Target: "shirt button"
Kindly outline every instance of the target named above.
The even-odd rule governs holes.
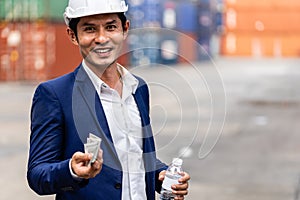
[[[120,189],[121,187],[121,183],[116,183],[115,186],[116,189]]]

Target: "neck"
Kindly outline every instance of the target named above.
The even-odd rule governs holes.
[[[88,64],[90,63],[86,63],[91,70],[104,82],[111,88],[115,89],[119,94],[121,97],[122,95],[122,89],[123,85],[121,79],[121,75],[118,70],[116,61],[115,63],[114,61],[112,64],[106,67],[98,67],[91,65]]]
[[[89,67],[97,76],[111,88],[115,89],[119,94],[121,97],[122,95],[122,89],[123,85],[121,79],[121,75],[118,70],[117,65],[117,63],[113,63],[104,69],[104,71],[99,68],[92,66],[93,67]]]
[[[114,67],[112,66],[107,67],[103,73],[99,76],[102,81],[106,83],[106,84],[112,88],[116,88],[117,86],[120,82],[121,75],[120,74],[118,70],[116,64]]]

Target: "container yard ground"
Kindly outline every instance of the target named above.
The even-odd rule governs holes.
[[[214,61],[219,71],[217,75],[215,66],[208,62],[201,62],[189,67],[185,64],[169,67],[155,67],[132,70],[150,82],[152,113],[152,122],[157,144],[158,156],[163,160],[169,163],[174,156],[178,156],[181,149],[188,146],[184,159],[184,169],[191,174],[190,193],[186,199],[197,200],[297,200],[297,187],[299,190],[300,168],[300,136],[299,132],[300,104],[300,59],[258,59],[236,58],[219,58]],[[25,200],[46,199],[54,199],[54,196],[39,197],[30,190],[26,181],[26,171],[29,137],[29,115],[31,100],[36,84],[27,82],[7,83],[1,82],[0,87],[0,155],[2,161],[0,165],[0,200],[21,199]],[[201,145],[208,141],[215,142],[219,128],[223,128],[221,136],[216,145],[207,157],[200,159],[198,155]],[[205,141],[204,136],[209,126],[210,116],[214,118]],[[224,127],[222,126],[224,117],[224,100],[226,101],[226,114]],[[226,98],[224,99],[224,89],[219,83],[221,79],[224,83]],[[180,109],[175,105],[181,105]]]

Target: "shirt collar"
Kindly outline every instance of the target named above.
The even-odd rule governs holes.
[[[101,89],[102,85],[106,84],[99,78],[98,77],[87,65],[85,61],[85,60],[82,61],[82,65],[88,76],[92,82],[95,88],[99,95],[101,93]]]
[[[117,64],[117,66],[118,70],[121,75],[122,81],[123,81],[123,85],[133,94],[135,94],[136,91],[138,86],[139,81],[129,72],[126,68],[119,64]]]
[[[125,88],[130,91],[134,95],[136,91],[138,86],[139,81],[129,72],[126,68],[119,64],[117,64],[117,69],[121,76],[122,82],[123,80],[123,87],[127,87]],[[110,87],[107,84],[99,78],[87,65],[84,59],[82,62],[82,65],[84,69],[88,75],[97,91],[100,95],[102,86]],[[124,88],[123,89],[124,91]]]

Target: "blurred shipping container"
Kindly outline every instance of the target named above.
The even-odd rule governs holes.
[[[178,1],[166,0],[162,1],[154,0],[128,0],[129,6],[129,11],[127,14],[130,20],[131,20],[132,28],[160,27],[170,29],[171,31],[168,33],[164,30],[153,39],[151,41],[155,47],[147,48],[144,47],[149,45],[141,43],[147,43],[146,33],[144,37],[135,35],[128,37],[128,44],[130,49],[136,49],[134,52],[130,53],[130,62],[133,65],[148,63],[156,63],[171,64],[179,62],[192,62],[205,59],[206,60],[210,54],[211,43],[214,45],[214,52],[219,53],[218,48],[219,50],[219,35],[217,35],[214,43],[210,42],[212,34],[218,30],[220,35],[223,26],[222,13],[223,3],[221,0],[215,1],[213,5],[210,0],[202,0],[198,1],[186,0]],[[157,54],[156,47],[159,51],[159,57],[156,57]],[[186,38],[192,38],[192,40],[185,41]],[[173,30],[179,31],[176,33],[172,33]],[[212,11],[213,6],[217,7]],[[199,49],[199,42],[201,47]]]
[[[161,1],[157,0],[128,0],[129,9],[127,13],[125,14],[127,15],[131,22],[131,27],[133,28],[154,27],[161,27],[162,15],[162,10]]]
[[[274,0],[254,1],[246,0],[242,1],[232,0],[227,0],[225,7],[225,33],[222,38],[221,43],[221,49],[222,55],[239,56],[250,56],[261,57],[268,56],[277,57],[281,56],[286,57],[300,57],[300,1],[296,0],[287,1],[281,0]]]
[[[159,63],[159,57],[160,45],[159,47],[160,42],[160,38],[159,33],[155,30],[157,29],[149,28],[145,28],[143,29],[137,29],[131,30],[131,31],[128,37],[128,56],[130,60],[130,65],[132,66],[145,65],[153,63]]]
[[[179,31],[184,32],[196,32],[198,28],[197,23],[197,15],[198,13],[197,4],[192,2],[188,2],[184,1],[185,2],[179,2],[176,9],[177,17],[176,19],[177,23],[176,29]]]
[[[299,10],[300,8],[300,1],[298,0],[261,0],[257,1],[249,0],[225,0],[227,6],[232,8],[236,8],[238,10],[254,10],[267,8],[270,9],[280,9],[288,11],[289,10]]]
[[[248,34],[242,33],[238,34],[234,33],[227,33],[225,37],[222,40],[222,45],[221,51],[223,55],[236,56],[242,56],[265,57],[299,57],[300,53],[299,40],[299,33],[275,34]]]
[[[162,11],[161,1],[159,0],[144,0],[144,27],[161,27]]]
[[[35,80],[40,81],[56,77],[70,71],[79,64],[80,60],[79,51],[71,42],[68,38],[66,32],[66,26],[63,24],[50,24],[43,22],[36,22],[28,23],[30,22],[4,23],[2,21],[0,28],[0,64],[0,80],[10,81],[23,80]]]
[[[178,61],[182,63],[189,63],[194,62],[198,60],[198,57],[199,45],[197,41],[197,37],[196,33],[190,32],[191,33],[184,32],[186,33],[182,33],[178,34],[178,52],[179,56]]]
[[[47,72],[47,78],[53,78],[64,74],[73,71],[80,63],[82,59],[78,47],[73,44],[70,40],[67,35],[66,29],[66,25],[62,23],[52,23],[48,25],[51,26],[55,33],[54,39],[53,39],[55,50],[54,57],[54,61],[51,66],[50,64],[48,71]]]
[[[162,18],[162,27],[165,28],[172,29],[176,28],[177,18],[176,8],[176,4],[172,1],[167,1],[162,5],[164,5],[163,9]]]
[[[178,62],[178,58],[180,55],[180,51],[179,53],[180,48],[178,42],[178,36],[179,36],[177,32],[172,30],[166,29],[164,29],[160,34],[161,38],[160,43],[160,60],[162,64],[174,64]]]
[[[53,44],[49,39],[53,33],[51,28],[47,26],[43,23],[35,23],[2,23],[0,31],[1,31],[1,52],[0,56],[1,68],[1,78],[5,80],[13,81],[18,80],[41,80],[45,79],[45,71],[47,70],[48,62],[52,62],[51,57],[54,53]]]
[[[215,0],[216,4],[210,3],[214,0],[184,0],[179,1],[167,0],[126,0],[129,5],[129,10],[126,14],[131,21],[131,27],[133,34],[128,37],[127,42],[124,46],[122,55],[118,62],[128,66],[133,65],[157,63],[174,64],[178,62],[191,62],[202,60],[205,55],[210,52],[211,44],[211,35],[222,29],[221,9],[219,9],[222,0]],[[63,74],[71,71],[80,63],[81,59],[78,49],[69,40],[66,33],[66,29],[62,15],[69,0],[0,0],[0,80],[43,80],[56,77]],[[140,34],[134,33],[134,29],[152,27],[151,31]],[[164,31],[157,31],[161,27],[175,31],[169,34]],[[213,42],[214,46],[218,46],[217,42]],[[204,47],[199,49],[199,43]],[[214,6],[219,7],[213,10]]]
[[[40,20],[59,21],[63,21],[62,15],[67,4],[68,4],[68,0],[0,0],[0,20],[9,21],[33,21]]]
[[[227,10],[227,27],[228,31],[235,31],[243,32],[241,31],[250,32],[292,32],[296,31],[300,32],[300,11],[288,11],[281,9],[275,10],[268,8],[261,10],[236,10],[231,8]]]

